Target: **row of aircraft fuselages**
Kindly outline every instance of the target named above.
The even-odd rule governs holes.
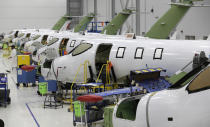
[[[41,75],[47,80],[56,80],[64,83],[73,83],[76,73],[78,72],[78,75],[75,81],[77,83],[84,81],[84,71],[78,71],[80,65],[87,61],[92,68],[93,76],[95,80],[102,64],[106,64],[107,60],[111,61],[114,68],[115,74],[118,82],[122,82],[122,77],[129,75],[130,71],[149,67],[150,68],[162,67],[167,70],[166,75],[170,76],[178,71],[193,60],[193,57],[202,51],[206,52],[207,57],[210,53],[210,42],[205,40],[169,40],[153,39],[137,36],[134,38],[128,38],[123,35],[106,35],[95,33],[89,33],[81,34],[68,31],[59,32],[51,30],[44,30],[25,29],[21,30],[15,30],[4,36],[4,41],[8,40],[12,40],[12,44],[16,45],[24,51],[31,52],[33,61],[41,65]],[[170,89],[165,90],[154,93],[150,93],[143,96],[137,96],[127,97],[118,102],[113,114],[113,123],[114,127],[165,127],[173,126],[180,127],[206,127],[210,125],[209,117],[210,119],[210,96],[209,85],[201,84],[202,83],[210,84],[210,73],[206,72],[206,71],[210,70],[208,66],[204,69],[200,69],[190,81],[183,86],[179,85]],[[138,101],[135,120],[128,120],[116,117],[116,112],[120,104],[129,100]],[[199,77],[200,82],[197,81],[197,89],[190,91],[190,87],[197,78],[194,77]],[[203,74],[206,80],[204,83],[202,77],[198,76]],[[89,70],[87,71],[88,78],[90,77]]]

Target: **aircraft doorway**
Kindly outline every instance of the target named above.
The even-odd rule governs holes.
[[[18,36],[19,31],[16,31],[14,35],[14,38],[17,38]]]
[[[105,65],[109,59],[110,53],[112,46],[112,44],[100,44],[97,49],[95,59],[96,72],[99,73],[100,70],[104,63]]]
[[[26,38],[29,38],[31,35],[31,33],[27,33],[26,36]]]
[[[60,56],[66,55],[66,47],[69,40],[69,38],[63,38],[60,44],[59,48],[59,52]]]
[[[44,46],[45,44],[46,46],[47,42],[48,35],[44,35],[41,42]]]

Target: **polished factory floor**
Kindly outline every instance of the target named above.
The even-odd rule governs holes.
[[[73,114],[67,111],[69,105],[66,105],[65,104],[63,108],[53,109],[48,109],[50,108],[44,109],[43,107],[44,97],[37,95],[37,87],[23,87],[17,88],[16,85],[16,70],[14,70],[7,74],[9,79],[8,84],[9,88],[11,91],[10,98],[11,96],[11,104],[6,107],[6,108],[2,106],[0,108],[0,118],[1,120],[2,118],[5,123],[5,127],[73,127],[72,120]],[[7,69],[11,71],[12,61],[2,57],[2,53],[0,50],[0,73],[5,73]]]

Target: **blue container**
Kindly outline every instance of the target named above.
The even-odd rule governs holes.
[[[39,76],[39,82],[47,82],[44,78],[43,76]]]
[[[36,81],[36,69],[35,69],[31,71],[25,71],[19,68],[17,70],[17,82],[20,83],[35,83]]]
[[[56,92],[57,90],[57,84],[56,80],[47,80],[48,84],[48,91],[52,92]]]

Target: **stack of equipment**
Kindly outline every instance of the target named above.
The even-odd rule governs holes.
[[[0,104],[3,104],[6,108],[7,104],[10,104],[11,102],[11,100],[9,96],[10,92],[10,90],[8,88],[8,79],[7,74],[3,73],[0,73]]]

